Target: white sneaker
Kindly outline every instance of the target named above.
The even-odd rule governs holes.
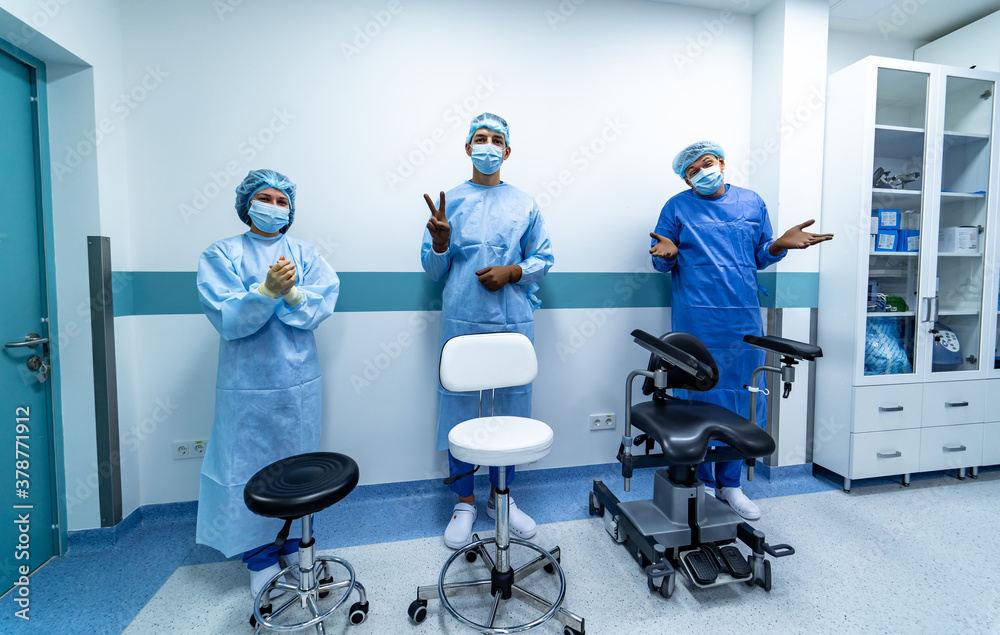
[[[512,497],[508,496],[509,506],[509,511],[508,515],[510,531],[519,538],[526,540],[530,539],[536,534],[537,528],[535,521],[521,510],[517,506]],[[489,517],[495,520],[496,516],[495,503],[495,498],[490,496],[487,506],[487,512]]]
[[[714,487],[705,487],[704,490],[706,495],[708,495],[714,498],[716,497],[716,491]]]
[[[250,571],[251,577],[251,587],[252,597],[256,598],[269,580],[275,575],[281,571],[280,564],[276,563],[260,571]],[[270,604],[269,600],[279,597],[285,593],[281,588],[270,591],[269,598],[265,598],[261,603],[265,606]],[[284,581],[283,577],[280,581]]]
[[[734,511],[746,520],[758,520],[761,516],[761,511],[758,505],[749,499],[742,491],[741,487],[722,487],[717,497],[721,500],[726,501]]]
[[[460,549],[471,542],[472,530],[473,525],[477,517],[477,509],[474,504],[463,503],[461,502],[455,505],[452,518],[449,522],[444,534],[444,541],[446,546],[452,549]]]
[[[279,555],[279,564],[281,569],[285,569],[291,566],[295,567],[286,573],[285,576],[290,582],[297,584],[300,577],[300,573],[298,568],[299,558],[298,550],[297,550],[286,555]]]

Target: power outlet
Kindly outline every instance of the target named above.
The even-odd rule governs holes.
[[[612,430],[616,429],[615,414],[598,414],[590,415],[588,422],[590,430]]]
[[[194,441],[188,441],[174,442],[172,445],[172,458],[176,460],[178,459],[199,458],[203,457],[207,446],[207,442],[203,440],[198,440]]]

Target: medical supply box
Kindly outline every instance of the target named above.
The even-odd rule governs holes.
[[[939,244],[938,249],[939,253],[950,253],[971,254],[978,253],[978,227],[974,226],[959,226],[957,227],[944,227],[939,229]]]

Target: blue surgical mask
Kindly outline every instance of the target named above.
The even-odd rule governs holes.
[[[713,194],[724,184],[724,176],[718,164],[703,169],[690,178],[689,180],[697,192],[703,195],[708,196]]]
[[[256,200],[252,200],[248,213],[254,224],[261,232],[270,233],[276,232],[288,224],[289,220],[289,208],[271,204]]]
[[[503,148],[490,143],[472,144],[472,153],[471,158],[473,163],[477,170],[483,174],[488,175],[494,174],[501,166],[503,159]]]

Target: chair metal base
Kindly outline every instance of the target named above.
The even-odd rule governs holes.
[[[288,567],[272,577],[255,598],[253,615],[256,621],[254,634],[258,635],[264,631],[289,632],[312,628],[320,635],[325,635],[324,621],[345,603],[353,591],[357,590],[359,599],[350,609],[350,621],[354,624],[361,624],[367,616],[368,604],[364,587],[356,578],[353,568],[348,561],[338,557],[328,556],[314,557],[314,543],[300,550],[299,564]],[[284,590],[286,595],[271,601],[284,603],[266,616],[261,614],[262,598],[269,597],[272,590]],[[275,620],[293,609],[308,611],[309,617],[300,622],[290,623],[280,623]],[[349,579],[339,582],[322,583],[319,573],[325,571],[327,579],[333,577],[333,565],[339,565],[346,569]],[[340,589],[343,593],[331,608],[321,612],[319,601]],[[300,576],[298,585],[281,582],[282,576],[298,568]]]
[[[566,584],[565,575],[560,565],[560,547],[555,547],[548,552],[531,542],[510,538],[509,542],[540,553],[530,562],[512,570],[507,584],[498,581],[497,567],[487,547],[498,543],[495,538],[481,539],[474,533],[473,542],[452,554],[445,564],[439,577],[438,584],[418,587],[416,600],[411,607],[410,615],[417,623],[424,620],[415,616],[414,606],[424,608],[428,600],[439,599],[446,610],[462,623],[481,632],[502,634],[520,632],[534,628],[554,618],[565,626],[567,633],[584,633],[584,619],[561,607],[565,594]],[[452,606],[449,597],[487,593],[493,597],[493,606],[489,624],[480,624],[464,616]],[[486,578],[453,583],[444,583],[449,567],[462,556],[471,557],[467,554],[478,555],[489,568],[491,574]],[[540,617],[527,623],[511,626],[497,626],[496,621],[502,602],[508,599],[517,599],[543,613]],[[543,567],[547,572],[559,575],[559,591],[555,600],[551,602],[517,584]]]

